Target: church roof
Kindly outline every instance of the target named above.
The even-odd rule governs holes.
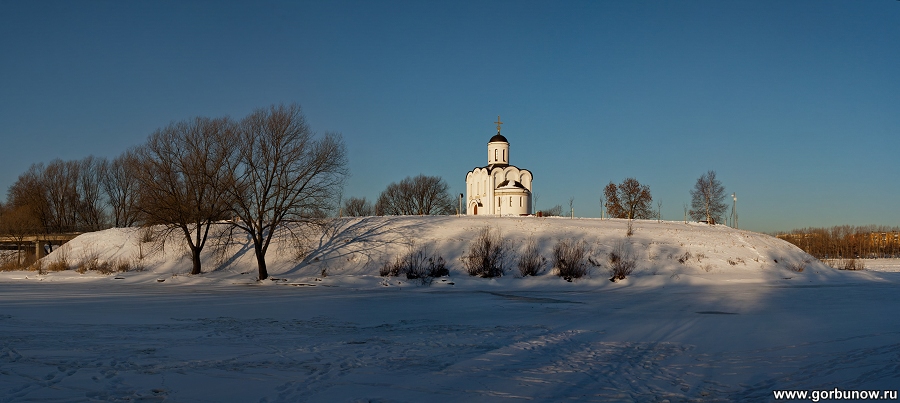
[[[525,189],[524,185],[519,182],[514,180],[510,181],[511,180],[506,180],[497,185],[498,190],[500,188],[516,188]]]
[[[498,130],[498,133],[492,137],[489,141],[490,142],[504,142],[508,143],[508,141],[503,135],[502,136]]]

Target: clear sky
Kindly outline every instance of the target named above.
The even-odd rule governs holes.
[[[486,164],[486,142],[496,131],[494,122],[499,114],[511,146],[511,164],[533,171],[538,210],[574,199],[576,216],[599,217],[602,186],[631,176],[650,186],[654,199],[662,201],[663,219],[681,220],[694,181],[707,170],[715,170],[729,193],[737,192],[740,227],[764,232],[841,224],[900,224],[900,0],[840,1],[480,1],[238,2],[216,1],[0,1],[0,189],[6,189],[33,163],[97,156],[113,158],[168,123],[197,116],[244,116],[254,109],[280,103],[300,103],[314,130],[342,132],[348,148],[351,174],[343,195],[375,199],[388,184],[419,173],[444,177],[454,194],[463,193],[467,171]]]

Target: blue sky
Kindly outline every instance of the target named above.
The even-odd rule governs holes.
[[[343,194],[373,199],[390,183],[419,173],[444,177],[454,195],[463,192],[467,171],[486,164],[486,142],[495,132],[493,121],[501,114],[503,133],[511,143],[511,163],[534,172],[538,209],[575,200],[576,216],[599,217],[602,186],[631,176],[650,186],[654,199],[661,200],[663,219],[681,219],[693,184],[706,170],[715,170],[729,193],[737,192],[741,228],[764,231],[842,224],[900,225],[900,1],[761,1],[425,2],[421,1],[299,2],[53,1],[27,2],[0,0],[0,189],[6,189],[33,163],[93,155],[111,158],[144,141],[152,131],[171,122],[198,116],[244,116],[254,109],[278,103],[299,103],[316,132],[342,132],[348,149],[351,174]]]

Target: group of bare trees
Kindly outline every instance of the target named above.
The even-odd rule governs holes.
[[[377,215],[441,215],[452,214],[456,211],[455,201],[449,194],[449,186],[441,177],[420,175],[415,177],[408,177],[397,183],[391,183],[380,195],[375,205],[375,211]]]
[[[397,215],[444,215],[455,214],[457,207],[456,202],[449,192],[449,185],[441,177],[420,174],[414,177],[407,177],[398,183],[391,183],[380,195],[374,205],[364,198],[351,197],[344,202],[342,210],[343,214],[348,216]]]
[[[245,231],[252,241],[256,254],[260,279],[268,278],[265,255],[276,231],[288,225],[307,222],[326,216],[333,207],[347,173],[346,151],[341,136],[335,132],[318,136],[309,127],[299,105],[273,105],[257,110],[241,120],[199,117],[171,124],[154,132],[145,143],[110,161],[92,157],[79,161],[53,161],[47,165],[35,164],[11,187],[0,221],[5,227],[28,225],[31,233],[95,230],[110,226],[155,225],[183,234],[191,253],[194,274],[202,272],[200,256],[213,223],[227,220],[234,228]]]
[[[106,225],[104,185],[109,165],[106,160],[90,157],[78,161],[65,161],[57,159],[47,164],[35,164],[19,177],[9,190],[7,204],[13,208],[27,207],[36,224],[32,231],[46,231],[55,232],[99,230]]]
[[[784,234],[778,234],[778,237],[792,243],[818,259],[843,259],[885,257],[895,257],[900,255],[900,227],[874,226],[858,226],[842,225],[825,228],[808,228],[793,230]]]
[[[634,178],[627,178],[620,184],[610,183],[604,187],[601,202],[610,218],[641,219],[660,218],[661,212],[661,203],[657,203],[658,210],[653,212],[652,196],[648,185],[643,185]],[[724,187],[716,177],[716,172],[711,170],[699,177],[690,193],[692,197],[690,214],[693,219],[713,224],[719,222],[727,209],[725,201],[726,196]]]

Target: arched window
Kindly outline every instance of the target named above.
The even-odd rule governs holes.
[[[522,207],[523,199],[520,195],[519,202],[520,200],[520,207]]]
[[[498,154],[498,150],[497,149],[493,150],[495,151],[494,156],[494,160],[496,161],[498,157],[497,158]]]
[[[503,158],[504,163],[506,160],[506,156],[505,151],[507,150],[503,150],[503,154],[502,152]]]
[[[512,207],[512,198],[510,195],[509,200],[509,206]]]

